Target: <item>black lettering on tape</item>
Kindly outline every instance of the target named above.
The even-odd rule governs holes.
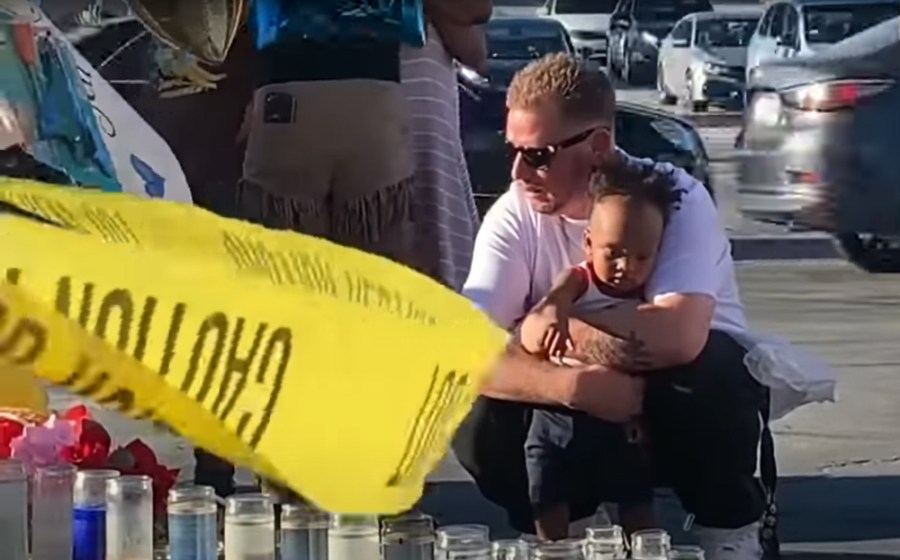
[[[183,321],[186,313],[186,304],[179,303],[174,306],[172,319],[169,326],[160,366],[159,371],[160,376],[164,377],[169,373],[175,354],[175,350]]]
[[[139,244],[138,239],[130,229],[125,221],[116,213],[108,211],[102,208],[85,206],[84,211],[85,218],[90,222],[104,240],[115,243],[126,243]]]
[[[337,283],[328,262],[313,254],[295,251],[275,251],[268,248],[261,242],[250,239],[242,239],[229,232],[223,232],[223,248],[239,270],[246,270],[266,275],[275,285],[298,285],[321,294],[337,297]]]
[[[19,208],[41,217],[47,221],[56,225],[65,227],[82,232],[85,232],[76,225],[75,219],[66,206],[53,199],[37,194],[24,194],[12,203]]]
[[[115,346],[122,351],[128,351],[129,336],[133,319],[134,307],[131,295],[126,289],[115,289],[108,293],[101,302],[95,330],[96,335],[107,341],[107,332],[112,312],[117,309],[119,316],[119,328]]]
[[[35,320],[27,317],[22,317],[12,326],[11,331],[0,339],[0,356],[8,356],[13,364],[25,366],[34,364],[47,348],[48,334],[46,328]],[[0,302],[0,327],[5,323],[10,310]]]
[[[207,337],[212,334],[215,338],[213,342],[213,352],[207,366],[207,377],[214,376],[223,353],[228,332],[228,320],[225,314],[221,312],[217,312],[208,316],[200,326],[190,359],[188,370],[180,388],[183,393],[189,394],[200,365],[200,361],[206,346]]]
[[[332,271],[327,261],[316,255],[294,252],[291,256],[295,271],[300,271],[306,280],[316,291],[333,297],[337,297],[337,284]]]
[[[15,268],[7,269],[5,276],[6,278],[6,282],[13,285],[18,285],[20,280],[21,274],[21,269]]]
[[[90,397],[94,397],[98,393],[102,391],[108,384],[111,380],[110,376],[106,371],[101,371],[96,376],[89,384],[77,390],[78,394]],[[85,366],[87,367],[91,366],[89,358],[85,358]]]
[[[251,367],[254,363],[264,336],[268,327],[267,323],[261,323],[257,328],[249,350],[244,358],[237,357],[246,320],[243,318],[238,318],[232,336],[225,368],[225,372],[212,408],[213,413],[218,415],[221,407],[232,383],[233,374],[238,374],[238,384],[241,388],[246,379],[250,374]],[[222,415],[223,419],[230,412],[238,395],[238,391],[236,387]],[[210,377],[204,384],[197,399],[203,401],[211,387],[212,378]]]
[[[405,448],[397,467],[395,471],[387,482],[387,486],[395,486],[399,484],[409,475],[417,461],[428,448],[432,445],[438,429],[447,410],[461,399],[461,389],[468,384],[468,375],[458,376],[455,369],[442,377],[440,367],[436,366],[424,401],[418,412]]]
[[[269,339],[262,357],[255,381],[259,384],[270,387],[269,397],[258,420],[256,428],[251,435],[248,443],[253,450],[257,447],[264,436],[279,398],[283,383],[285,374],[290,365],[293,347],[293,338],[292,331],[286,327],[280,327],[273,332]],[[243,427],[238,429],[238,436],[244,437],[246,429],[249,424],[249,420],[241,423]],[[269,375],[269,366],[275,359],[279,360],[273,375]]]
[[[115,409],[134,418],[142,419],[152,417],[155,413],[151,410],[135,411],[136,397],[132,390],[114,385],[110,387],[113,378],[105,371],[92,372],[94,364],[89,355],[83,353],[79,358],[74,371],[62,382],[63,386],[69,387],[72,393],[92,398],[101,404]],[[83,381],[88,381],[87,385],[79,386]],[[108,391],[107,395],[99,396]]]
[[[138,326],[137,339],[133,355],[139,361],[143,361],[145,355],[148,342],[149,331],[152,324],[153,317],[158,303],[157,299],[153,297],[148,297],[145,301],[141,314]]]
[[[107,396],[97,399],[98,403],[115,409],[124,414],[135,416],[134,412],[135,404],[135,397],[134,392],[128,389],[117,388],[114,392]]]
[[[436,326],[436,320],[432,315],[417,307],[410,301],[405,301],[399,292],[379,284],[364,276],[354,276],[344,271],[350,301],[366,307],[374,307],[406,320],[411,320],[423,325]]]
[[[239,239],[228,232],[223,232],[223,246],[227,254],[237,266],[239,270],[248,269],[253,268],[249,253],[245,244]]]
[[[72,281],[71,277],[65,276],[59,279],[57,283],[57,291],[55,301],[56,310],[68,318],[72,318],[71,312],[72,296]],[[83,328],[88,329],[88,325],[91,317],[91,310],[95,287],[94,283],[85,283],[82,289],[81,305],[79,311],[77,321]]]
[[[451,386],[451,390],[444,400],[438,408],[430,423],[428,430],[423,438],[418,451],[414,456],[414,460],[408,462],[406,469],[402,474],[400,480],[410,475],[415,464],[428,450],[432,449],[435,441],[443,424],[446,420],[448,411],[458,405],[464,394],[463,390],[468,384],[468,375],[463,375],[455,378],[455,372],[451,372],[447,379]]]
[[[86,371],[90,364],[88,358],[83,354],[79,359],[79,360],[73,372],[60,384],[65,387],[74,388],[75,385],[80,382],[85,375]]]

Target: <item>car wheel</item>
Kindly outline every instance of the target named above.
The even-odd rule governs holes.
[[[661,65],[657,68],[657,87],[660,97],[660,103],[664,105],[672,105],[677,102],[677,98],[668,91],[664,81],[664,77]]]
[[[856,233],[840,233],[834,237],[838,249],[846,257],[848,261],[864,271],[872,273],[900,273],[900,240],[871,235]]]

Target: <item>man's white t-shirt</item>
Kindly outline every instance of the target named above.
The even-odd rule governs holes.
[[[521,192],[513,186],[498,199],[488,212],[477,235],[470,272],[462,293],[504,329],[512,329],[550,289],[554,280],[560,272],[584,260],[583,238],[588,220],[574,220],[541,214],[533,210]],[[705,294],[714,298],[717,304],[711,328],[731,332],[746,331],[746,321],[736,282],[730,243],[719,221],[716,207],[704,186],[687,172],[665,163],[658,163],[659,171],[676,173],[676,188],[684,191],[680,205],[672,211],[671,218],[666,226],[656,264],[645,291],[646,302],[670,294]]]

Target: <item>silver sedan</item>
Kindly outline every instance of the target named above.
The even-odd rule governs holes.
[[[742,99],[745,71],[747,45],[758,23],[759,14],[752,12],[721,11],[694,13],[682,18],[660,44],[657,73],[657,87],[663,103],[672,104],[680,101],[695,111],[705,111],[711,103],[736,103]]]

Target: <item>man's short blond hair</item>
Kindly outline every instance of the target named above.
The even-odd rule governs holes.
[[[545,56],[529,64],[514,76],[507,93],[507,108],[512,109],[530,109],[548,102],[555,102],[565,120],[592,121],[602,120],[612,125],[614,121],[616,99],[614,87],[604,72],[600,70],[591,70],[583,63],[571,56],[561,53],[553,53]]]

